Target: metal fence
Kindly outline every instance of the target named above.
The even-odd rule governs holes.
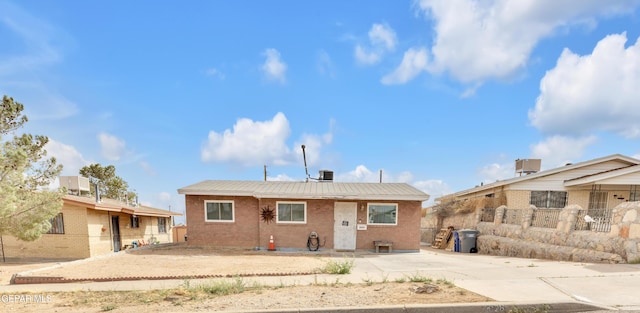
[[[558,223],[560,214],[562,211],[562,209],[534,209],[533,213],[530,226],[536,227],[551,228],[556,228]]]
[[[524,210],[518,209],[505,209],[502,221],[503,224],[521,224],[522,222],[522,218]]]
[[[437,228],[431,227],[422,227],[421,230],[421,242],[430,244],[433,243],[436,237],[438,230]]]
[[[576,224],[575,226],[575,230],[590,230],[598,232],[609,232],[611,229],[612,215],[613,209],[590,209],[588,210],[582,210],[578,211]]]
[[[494,222],[495,218],[495,213],[496,209],[494,208],[484,208],[483,210],[482,208],[481,220],[479,221],[484,222]]]

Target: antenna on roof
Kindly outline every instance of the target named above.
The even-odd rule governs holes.
[[[333,171],[327,170],[320,170],[319,173],[319,178],[311,178],[308,172],[307,164],[306,161],[306,157],[305,146],[303,143],[302,148],[304,161],[306,177],[305,182],[308,182],[310,178],[311,179],[321,182],[332,182],[333,180]]]
[[[303,154],[303,158],[304,162],[305,170],[306,175],[305,182],[308,182],[310,177],[308,172],[306,160],[305,146],[303,143],[301,146]]]

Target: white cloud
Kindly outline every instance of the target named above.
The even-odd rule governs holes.
[[[336,175],[336,181],[347,182],[379,182],[380,178],[378,172],[375,173],[369,170],[366,166],[362,165],[358,165],[355,169],[347,173],[341,174]]]
[[[425,48],[416,49],[412,48],[405,52],[402,62],[393,72],[385,76],[381,80],[381,82],[386,85],[395,84],[403,84],[413,79],[423,71],[426,71],[428,66],[428,54]]]
[[[103,132],[98,135],[98,137],[101,147],[101,152],[102,156],[108,160],[113,161],[119,161],[125,152],[125,141],[118,138],[117,137]]]
[[[224,80],[226,75],[219,70],[215,68],[210,68],[205,71],[205,74],[208,76],[216,78],[220,80]]]
[[[387,171],[381,170],[374,172],[370,170],[364,165],[358,165],[355,169],[349,172],[335,175],[335,181],[346,182],[360,182],[377,183],[381,180],[385,183],[401,182],[409,184],[422,191],[430,195],[429,202],[432,202],[434,198],[440,196],[451,193],[451,191],[446,183],[440,180],[435,180],[415,181],[412,173],[408,171],[404,171],[399,173],[390,173]],[[379,177],[382,173],[382,179]]]
[[[585,149],[597,140],[596,136],[591,136],[576,138],[561,136],[552,136],[543,141],[531,146],[531,152],[532,158],[541,159],[541,169],[550,169],[559,167],[572,162],[582,156]]]
[[[364,65],[371,65],[375,64],[379,62],[381,58],[381,56],[379,53],[371,51],[371,52],[366,51],[365,48],[360,45],[356,45],[354,53],[354,55],[358,63]]]
[[[0,6],[0,33],[6,33],[2,43],[11,49],[3,51],[0,61],[0,91],[13,96],[16,101],[25,104],[25,111],[31,120],[64,118],[77,113],[77,105],[57,91],[55,87],[59,80],[59,76],[50,74],[50,67],[63,62],[63,47],[72,44],[72,40],[66,34],[47,22],[31,15],[19,7],[7,1],[1,1]]]
[[[59,50],[53,43],[56,42],[67,41],[66,36],[44,21],[37,18],[29,14],[20,8],[8,2],[2,2],[0,5],[0,26],[4,26],[21,39],[24,46],[18,48],[13,51],[24,51],[23,54],[8,56],[4,56],[0,61],[0,74],[5,75],[13,75],[40,69],[44,66],[55,64],[62,60],[62,55]]]
[[[15,95],[14,100],[25,105],[25,113],[30,120],[63,119],[77,114],[78,109],[76,104],[62,95],[50,89],[41,82],[10,82],[4,86],[11,89],[7,93]]]
[[[153,168],[148,162],[144,161],[140,161],[139,164],[145,172],[146,172],[151,175],[157,175],[156,171]]]
[[[434,22],[435,39],[431,51],[433,58],[433,66],[431,70],[436,73],[447,72],[456,79],[465,82],[476,82],[488,79],[502,79],[510,77],[527,65],[533,49],[540,40],[553,35],[556,30],[562,27],[570,27],[577,24],[595,25],[595,21],[593,17],[632,12],[640,1],[614,0],[609,1],[593,0],[571,1],[543,0],[521,0],[517,1],[501,0],[489,1],[467,0],[419,0],[417,4],[418,9]]]
[[[331,78],[335,78],[335,66],[334,66],[330,56],[329,55],[326,51],[323,50],[318,53],[317,62],[317,67],[319,72],[323,75],[325,75]]]
[[[355,48],[354,55],[358,63],[364,65],[373,65],[381,61],[383,55],[388,51],[393,51],[397,43],[397,39],[395,31],[389,26],[385,24],[380,24],[374,23],[368,33],[370,48],[359,44]]]
[[[413,183],[413,186],[422,191],[428,194],[430,197],[427,203],[433,203],[436,198],[449,194],[453,192],[450,188],[444,181],[440,180],[427,180],[425,181],[417,181]]]
[[[397,43],[397,39],[394,30],[387,25],[379,24],[373,24],[368,34],[370,40],[373,45],[381,45],[385,48],[390,51],[394,50]]]
[[[276,49],[270,48],[265,50],[263,54],[267,57],[261,68],[265,75],[268,80],[276,81],[282,83],[286,83],[286,74],[287,66],[280,58],[280,53]]]
[[[479,170],[479,175],[482,179],[482,183],[491,183],[496,181],[501,180],[512,178],[515,176],[515,159],[514,162],[508,163],[494,163],[486,165]]]
[[[540,94],[536,102],[535,109],[529,111],[529,118],[534,126],[545,133],[558,134],[583,134],[598,130],[612,131],[628,138],[640,138],[640,66],[640,38],[632,45],[625,49],[626,33],[607,36],[598,43],[590,55],[580,56],[565,48],[557,62],[556,67],[548,71],[540,83]]]
[[[221,133],[210,131],[207,142],[203,146],[201,150],[201,159],[205,162],[229,162],[236,163],[246,166],[266,165],[271,166],[282,166],[290,164],[297,164],[302,158],[301,144],[304,144],[308,149],[306,154],[308,165],[314,165],[320,160],[321,150],[324,145],[331,144],[334,120],[330,120],[330,129],[328,133],[320,135],[308,134],[303,134],[292,149],[285,144],[291,132],[289,122],[284,114],[279,112],[270,120],[257,122],[246,118],[238,119],[232,130],[228,129]]]
[[[201,159],[205,162],[233,162],[248,166],[255,165],[285,165],[289,163],[290,159],[290,150],[285,143],[290,134],[289,122],[284,114],[279,112],[274,116],[272,120],[262,122],[258,122],[245,118],[239,119],[233,127],[233,131],[228,129],[221,133],[210,131],[208,140],[201,150]]]
[[[382,182],[398,182],[411,183],[413,180],[413,174],[407,171],[396,174],[386,172],[382,169],[378,171],[373,172],[363,165],[358,165],[355,169],[347,173],[336,175],[336,181],[351,182],[380,182],[380,175],[382,172]]]
[[[94,162],[85,159],[79,151],[78,151],[72,146],[61,143],[50,138],[45,148],[47,152],[47,157],[55,157],[58,164],[63,164],[63,175],[78,175],[81,168]]]
[[[171,194],[167,192],[161,192],[158,194],[158,198],[163,202],[171,202],[172,198]]]
[[[296,181],[296,179],[292,178],[285,174],[278,174],[278,175],[274,177],[270,176],[267,177],[267,180],[270,181]]]

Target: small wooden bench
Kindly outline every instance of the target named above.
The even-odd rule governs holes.
[[[373,242],[376,250],[376,253],[379,253],[379,248],[382,247],[387,247],[388,251],[388,253],[390,253],[392,252],[392,248],[393,242],[390,241],[378,240]]]

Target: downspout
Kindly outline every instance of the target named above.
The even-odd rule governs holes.
[[[110,214],[110,211],[106,211],[108,212],[108,216],[109,234],[109,238],[111,249],[111,251],[114,251],[113,236],[112,226],[112,222]]]
[[[253,249],[257,251],[260,250],[260,245],[261,231],[260,227],[261,215],[260,216],[261,199],[259,198],[257,198],[258,202],[257,215],[257,240],[256,245]]]
[[[0,236],[0,246],[2,250],[3,262],[6,263],[5,255],[4,251],[4,247],[3,240],[2,236]]]

